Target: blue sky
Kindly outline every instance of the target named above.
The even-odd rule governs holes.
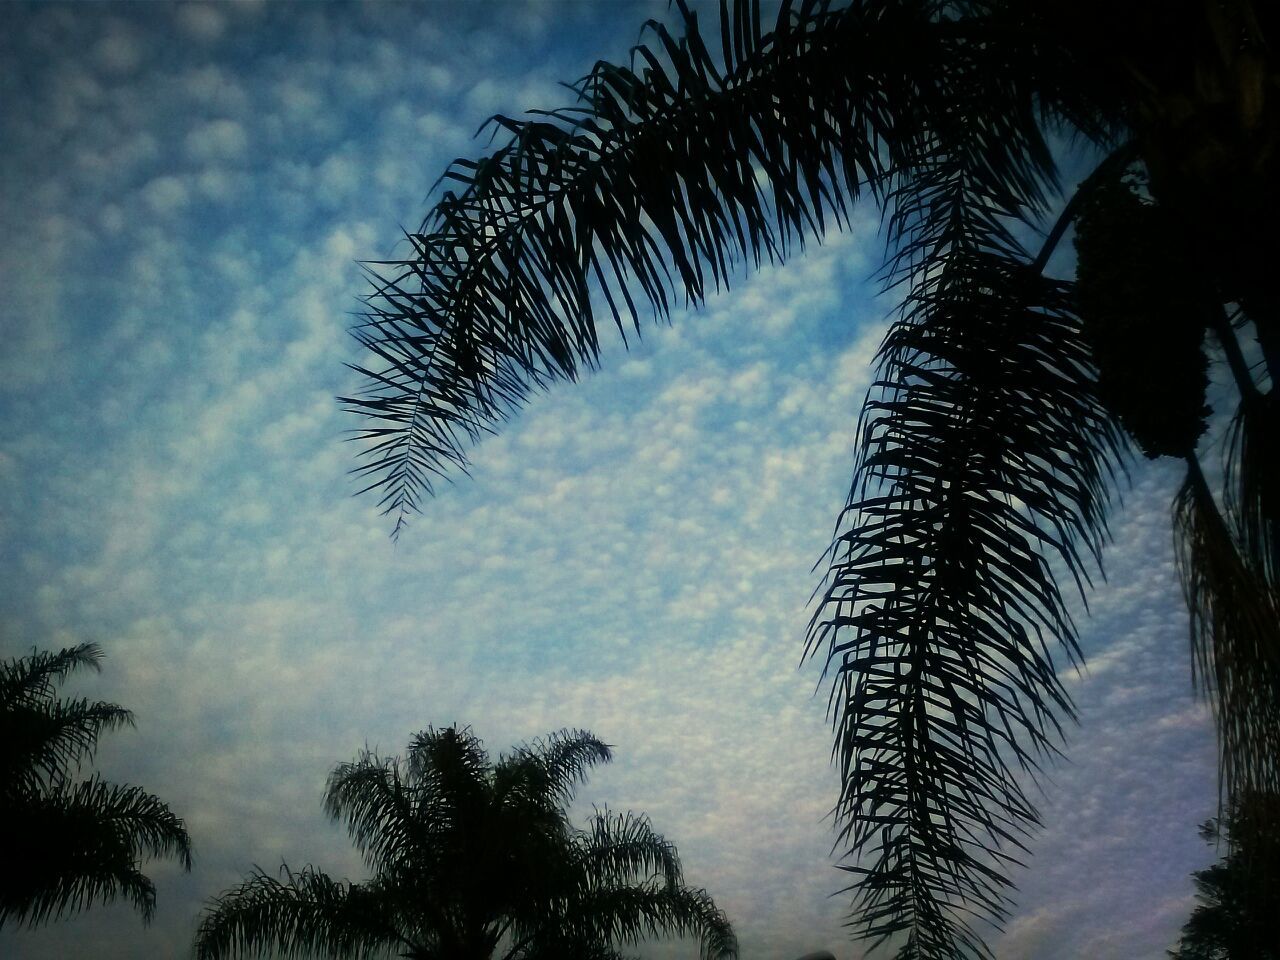
[[[193,873],[153,863],[160,907],[150,929],[124,907],[101,908],[41,931],[0,934],[0,954],[19,958],[184,956],[202,903],[252,866],[314,863],[339,876],[361,877],[362,865],[319,806],[326,772],[368,744],[392,753],[427,724],[470,723],[495,751],[562,726],[588,727],[616,747],[616,759],[581,791],[582,802],[647,812],[682,853],[689,881],[707,888],[737,925],[745,960],[781,960],[826,946],[842,960],[862,955],[845,937],[827,814],[836,792],[819,664],[798,666],[813,574],[847,488],[855,420],[889,308],[869,280],[880,250],[875,211],[783,267],[764,269],[625,351],[613,344],[598,375],[535,398],[510,427],[475,450],[473,476],[445,489],[396,545],[370,497],[353,498],[351,420],[332,400],[358,384],[342,363],[361,360],[347,330],[363,284],[356,261],[393,254],[400,228],[422,217],[431,185],[450,159],[484,149],[471,136],[487,115],[563,104],[563,88],[600,57],[619,58],[665,4],[557,2],[324,5],[4,5],[0,10],[0,338],[0,656],[95,639],[108,653],[104,672],[72,688],[134,709],[139,727],[105,739],[96,766],[110,778],[146,785],[186,818],[197,849]],[[1082,626],[1089,670],[1068,682],[1083,721],[1045,784],[1044,819],[1008,930],[991,941],[1001,959],[1161,958],[1191,908],[1190,872],[1213,859],[1194,826],[1216,810],[1213,737],[1206,711],[1191,694],[1185,617],[1174,578],[1167,522],[1175,471],[1140,462],[1116,519],[1107,575]],[[690,956],[691,945],[653,944],[645,957]]]

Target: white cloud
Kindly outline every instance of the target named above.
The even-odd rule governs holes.
[[[174,12],[176,22],[181,32],[186,36],[197,41],[207,43],[219,40],[225,32],[227,27],[226,18],[220,8],[210,3],[188,3],[179,4]]]
[[[189,201],[189,191],[182,177],[174,175],[163,175],[153,179],[142,188],[142,198],[154,213],[163,216],[169,216],[181,210]]]
[[[198,162],[221,161],[234,161],[242,158],[248,146],[248,137],[243,126],[236,121],[224,118],[204,122],[189,132],[185,141],[185,148],[190,157]]]
[[[94,60],[104,73],[113,77],[127,76],[137,70],[143,59],[143,49],[142,42],[132,27],[120,20],[108,20],[106,24],[105,34],[95,43],[92,52]]]

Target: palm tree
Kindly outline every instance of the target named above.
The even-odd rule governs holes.
[[[1184,460],[1187,476],[1172,505],[1198,678],[1216,704],[1226,798],[1280,788],[1280,430],[1272,385],[1280,372],[1280,303],[1270,282],[1280,209],[1280,83],[1274,51],[1280,7],[1251,0],[795,0],[766,23],[757,0],[724,0],[713,39],[689,4],[676,0],[678,28],[654,22],[627,66],[600,62],[577,85],[573,106],[490,122],[507,139],[480,161],[456,160],[442,177],[446,188],[399,260],[375,262],[358,339],[366,349],[364,391],[343,401],[363,419],[365,480],[399,529],[443,476],[466,465],[468,447],[550,381],[575,378],[598,363],[600,323],[639,335],[642,318],[729,285],[739,264],[778,261],[847,220],[854,202],[879,205],[888,234],[884,281],[902,297],[861,417],[851,493],[840,512],[805,650],[826,654],[842,788],[834,810],[852,881],[854,935],[902,944],[902,956],[987,955],[979,923],[1007,917],[1011,871],[1039,817],[1025,785],[1061,746],[1062,722],[1075,716],[1057,667],[1081,658],[1064,592],[1086,592],[1099,569],[1109,510],[1130,449]],[[1207,334],[1213,337],[1236,395],[1220,469],[1205,469]],[[1070,142],[1094,168],[1073,190],[1061,188],[1057,145]],[[1074,228],[1079,269],[1050,269],[1058,245]]]
[[[268,955],[361,958],[394,954],[422,960],[616,960],[618,947],[648,935],[681,934],[700,937],[703,960],[737,957],[737,945],[728,921],[704,890],[686,888],[675,848],[654,831],[645,817],[597,812],[584,832],[571,828],[565,809],[590,767],[611,759],[609,747],[585,731],[563,731],[517,749],[494,764],[469,728],[450,727],[416,734],[403,761],[364,751],[355,762],[335,767],[326,787],[325,808],[332,818],[343,821],[374,877],[365,883],[338,882],[310,867],[294,872],[283,866],[280,880],[257,869],[239,886],[215,899],[201,921],[195,945],[199,960]]]
[[[187,871],[191,864],[191,842],[183,823],[157,798],[136,786],[109,784],[96,775],[84,781],[74,778],[80,766],[92,757],[101,733],[133,724],[132,713],[113,703],[57,699],[55,687],[82,666],[100,670],[101,651],[95,644],[85,643],[56,652],[34,652],[29,656],[0,662],[0,861],[6,866],[0,879],[0,927],[10,920],[33,927],[124,896],[148,923],[155,909],[156,893],[153,882],[140,870],[146,857],[176,857]]]
[[[1280,960],[1280,889],[1273,872],[1280,859],[1280,797],[1249,794],[1223,817],[1204,822],[1200,835],[1212,845],[1228,841],[1228,851],[1221,861],[1193,874],[1199,902],[1184,927],[1177,949],[1168,953],[1175,960]],[[1239,838],[1240,843],[1231,843],[1232,838]]]

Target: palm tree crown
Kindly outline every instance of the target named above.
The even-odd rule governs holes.
[[[98,669],[102,654],[96,644],[83,644],[56,652],[40,652],[0,663],[0,861],[6,865],[0,881],[0,927],[8,920],[35,926],[124,895],[148,922],[155,910],[156,894],[153,882],[140,871],[145,857],[175,856],[188,871],[191,864],[191,842],[183,823],[160,800],[137,787],[107,783],[97,776],[78,782],[74,776],[80,765],[92,757],[101,733],[134,723],[130,712],[112,703],[57,699],[56,686],[79,667]]]
[[[451,727],[415,735],[404,761],[367,752],[332,771],[325,794],[325,810],[343,822],[374,877],[365,883],[337,882],[310,866],[296,873],[283,867],[281,880],[256,870],[240,886],[215,899],[199,926],[195,953],[202,960],[280,953],[292,957],[371,957],[392,954],[424,960],[616,960],[617,948],[648,935],[680,934],[700,937],[703,960],[737,957],[732,928],[705,891],[685,887],[675,847],[655,832],[645,817],[597,812],[584,832],[571,828],[564,810],[589,768],[610,759],[609,747],[585,731],[561,731],[492,762],[470,729]]]
[[[466,464],[467,447],[544,385],[596,365],[601,322],[638,335],[646,308],[660,316],[731,282],[737,262],[777,261],[846,220],[852,203],[866,199],[884,211],[888,252],[882,274],[902,304],[878,356],[879,374],[862,413],[850,495],[841,512],[805,649],[825,655],[836,681],[831,697],[842,789],[835,808],[855,893],[854,934],[902,943],[903,956],[987,955],[975,917],[998,924],[1008,915],[1009,870],[1039,818],[1024,783],[1061,744],[1061,722],[1074,712],[1057,667],[1080,656],[1063,586],[1083,594],[1098,569],[1113,493],[1130,446],[1187,462],[1173,514],[1199,677],[1215,698],[1227,795],[1280,789],[1280,433],[1272,385],[1280,371],[1280,303],[1270,282],[1280,204],[1280,69],[1273,53],[1280,7],[1248,0],[799,0],[783,2],[770,25],[756,0],[723,0],[715,39],[688,4],[676,0],[680,29],[655,23],[627,66],[599,62],[578,84],[574,106],[491,123],[509,138],[482,160],[455,160],[405,259],[370,264],[373,287],[357,337],[366,348],[366,391],[344,401],[365,420],[363,474],[399,527],[441,476]],[[1207,423],[1205,334],[1216,340],[1237,396],[1221,471],[1203,470],[1196,449]],[[1064,196],[1052,142],[1079,144],[1096,168]],[[1056,248],[1075,229],[1079,270],[1060,276],[1048,272]],[[1226,476],[1217,494],[1205,474]]]

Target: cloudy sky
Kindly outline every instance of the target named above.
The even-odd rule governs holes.
[[[356,261],[394,254],[400,229],[422,217],[431,186],[450,158],[483,150],[471,137],[487,115],[565,103],[558,81],[580,77],[597,57],[622,58],[647,16],[665,16],[666,3],[529,2],[521,5],[0,5],[0,552],[0,656],[96,639],[108,654],[104,671],[71,689],[133,708],[138,728],[105,739],[96,766],[110,778],[145,785],[185,817],[197,849],[193,872],[153,863],[160,907],[150,929],[125,907],[101,908],[42,931],[0,934],[0,955],[19,958],[184,956],[202,903],[255,865],[309,863],[358,880],[362,866],[319,805],[327,769],[369,744],[391,753],[427,724],[470,723],[494,750],[566,725],[589,728],[616,747],[615,764],[593,775],[581,801],[646,812],[681,850],[690,882],[707,888],[736,924],[745,960],[781,960],[825,946],[843,960],[862,956],[846,937],[826,813],[836,797],[819,664],[798,665],[813,574],[847,488],[854,423],[889,304],[868,280],[880,250],[874,212],[783,268],[764,270],[625,352],[614,344],[599,375],[536,398],[510,427],[475,450],[473,476],[445,489],[396,545],[370,497],[353,498],[351,420],[332,399],[358,385],[343,363],[361,359],[347,331],[363,283]],[[1174,471],[1140,463],[1113,527],[1117,539],[1083,630],[1089,671],[1069,681],[1083,721],[1044,788],[1045,821],[1008,930],[991,938],[1002,960],[1156,960],[1192,908],[1189,872],[1213,860],[1194,827],[1216,809],[1212,728],[1190,690],[1186,624],[1173,574],[1167,518]],[[691,955],[688,945],[647,945],[647,957]]]

